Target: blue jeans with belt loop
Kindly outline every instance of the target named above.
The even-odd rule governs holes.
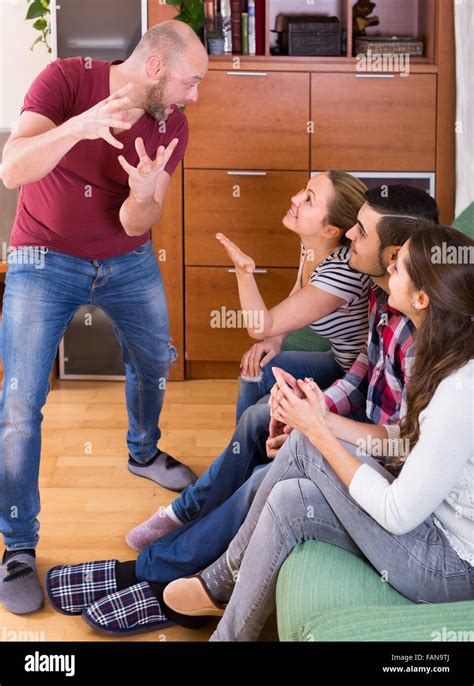
[[[176,349],[170,344],[167,304],[162,278],[154,253],[152,242],[148,240],[136,249],[119,256],[105,259],[89,260],[43,248],[26,246],[15,249],[9,254],[9,268],[6,276],[0,346],[4,373],[2,393],[0,400],[0,526],[7,549],[14,550],[36,547],[38,542],[40,500],[38,482],[41,447],[42,408],[49,392],[49,375],[62,337],[75,312],[83,305],[93,305],[102,309],[109,317],[120,344],[126,372],[126,403],[128,415],[128,430],[126,437],[129,452],[136,461],[145,463],[155,455],[160,434],[158,422],[163,402],[170,364],[176,359]],[[42,256],[41,260],[31,259],[32,254]]]

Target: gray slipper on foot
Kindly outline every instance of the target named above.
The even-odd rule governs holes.
[[[0,566],[0,601],[6,609],[15,614],[27,614],[38,610],[44,605],[44,597],[36,567],[36,559],[31,555],[18,550],[18,553],[11,556]]]
[[[180,492],[188,486],[196,481],[198,477],[191,469],[174,458],[165,452],[158,450],[157,454],[146,464],[141,465],[137,462],[129,455],[128,470],[134,474],[149,479],[170,490]]]

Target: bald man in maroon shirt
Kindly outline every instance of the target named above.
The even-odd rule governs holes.
[[[10,241],[1,333],[1,350],[4,372],[3,388],[0,404],[0,526],[6,547],[0,569],[0,600],[8,610],[22,615],[42,607],[43,595],[36,572],[35,551],[38,541],[40,503],[38,487],[42,410],[49,390],[49,375],[60,341],[75,312],[83,305],[94,305],[107,312],[120,344],[126,371],[128,470],[179,492],[198,478],[191,470],[157,447],[161,433],[158,424],[170,364],[177,354],[170,341],[166,297],[150,237],[150,227],[159,220],[170,178],[185,152],[188,138],[187,120],[178,107],[198,99],[198,87],[208,68],[207,52],[193,30],[179,20],[160,23],[146,32],[127,61],[104,62],[82,57],[55,60],[40,73],[26,94],[17,128],[5,145],[0,175],[6,188],[20,187],[18,207]]]

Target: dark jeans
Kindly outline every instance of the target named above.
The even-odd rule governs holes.
[[[225,551],[245,520],[259,486],[272,462],[266,456],[265,442],[268,436],[269,408],[266,399],[247,409],[242,416],[231,440],[223,454],[219,469],[198,519],[190,522],[158,539],[141,552],[136,563],[136,574],[139,580],[167,582],[199,572],[214,561]],[[369,422],[362,410],[351,416],[353,420]],[[236,444],[240,446],[239,454],[234,453]]]
[[[220,556],[237,532],[245,518],[266,469],[254,471],[256,467],[269,465],[265,445],[267,439],[270,414],[267,402],[263,400],[245,411],[227,447],[220,457],[220,467],[210,488],[198,518],[160,538],[141,552],[136,562],[136,575],[141,580],[168,582],[180,577],[196,573]]]

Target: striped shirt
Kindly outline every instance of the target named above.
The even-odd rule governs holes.
[[[373,423],[387,425],[397,424],[406,415],[406,402],[407,386],[415,356],[414,334],[415,328],[410,319],[388,305],[388,295],[377,286],[373,285],[370,290],[369,325],[367,348],[360,354],[347,374],[324,391],[326,403],[329,410],[343,416],[350,414],[365,404],[367,416]]]
[[[350,250],[346,247],[338,247],[316,267],[312,273],[308,284],[338,297],[344,300],[344,304],[334,311],[310,325],[315,332],[329,340],[332,352],[336,361],[344,371],[348,371],[360,352],[365,346],[367,338],[368,324],[368,294],[371,281],[369,276],[360,273],[352,269],[348,263]],[[302,258],[298,275],[298,282],[301,287],[302,268],[306,252],[302,246]]]

